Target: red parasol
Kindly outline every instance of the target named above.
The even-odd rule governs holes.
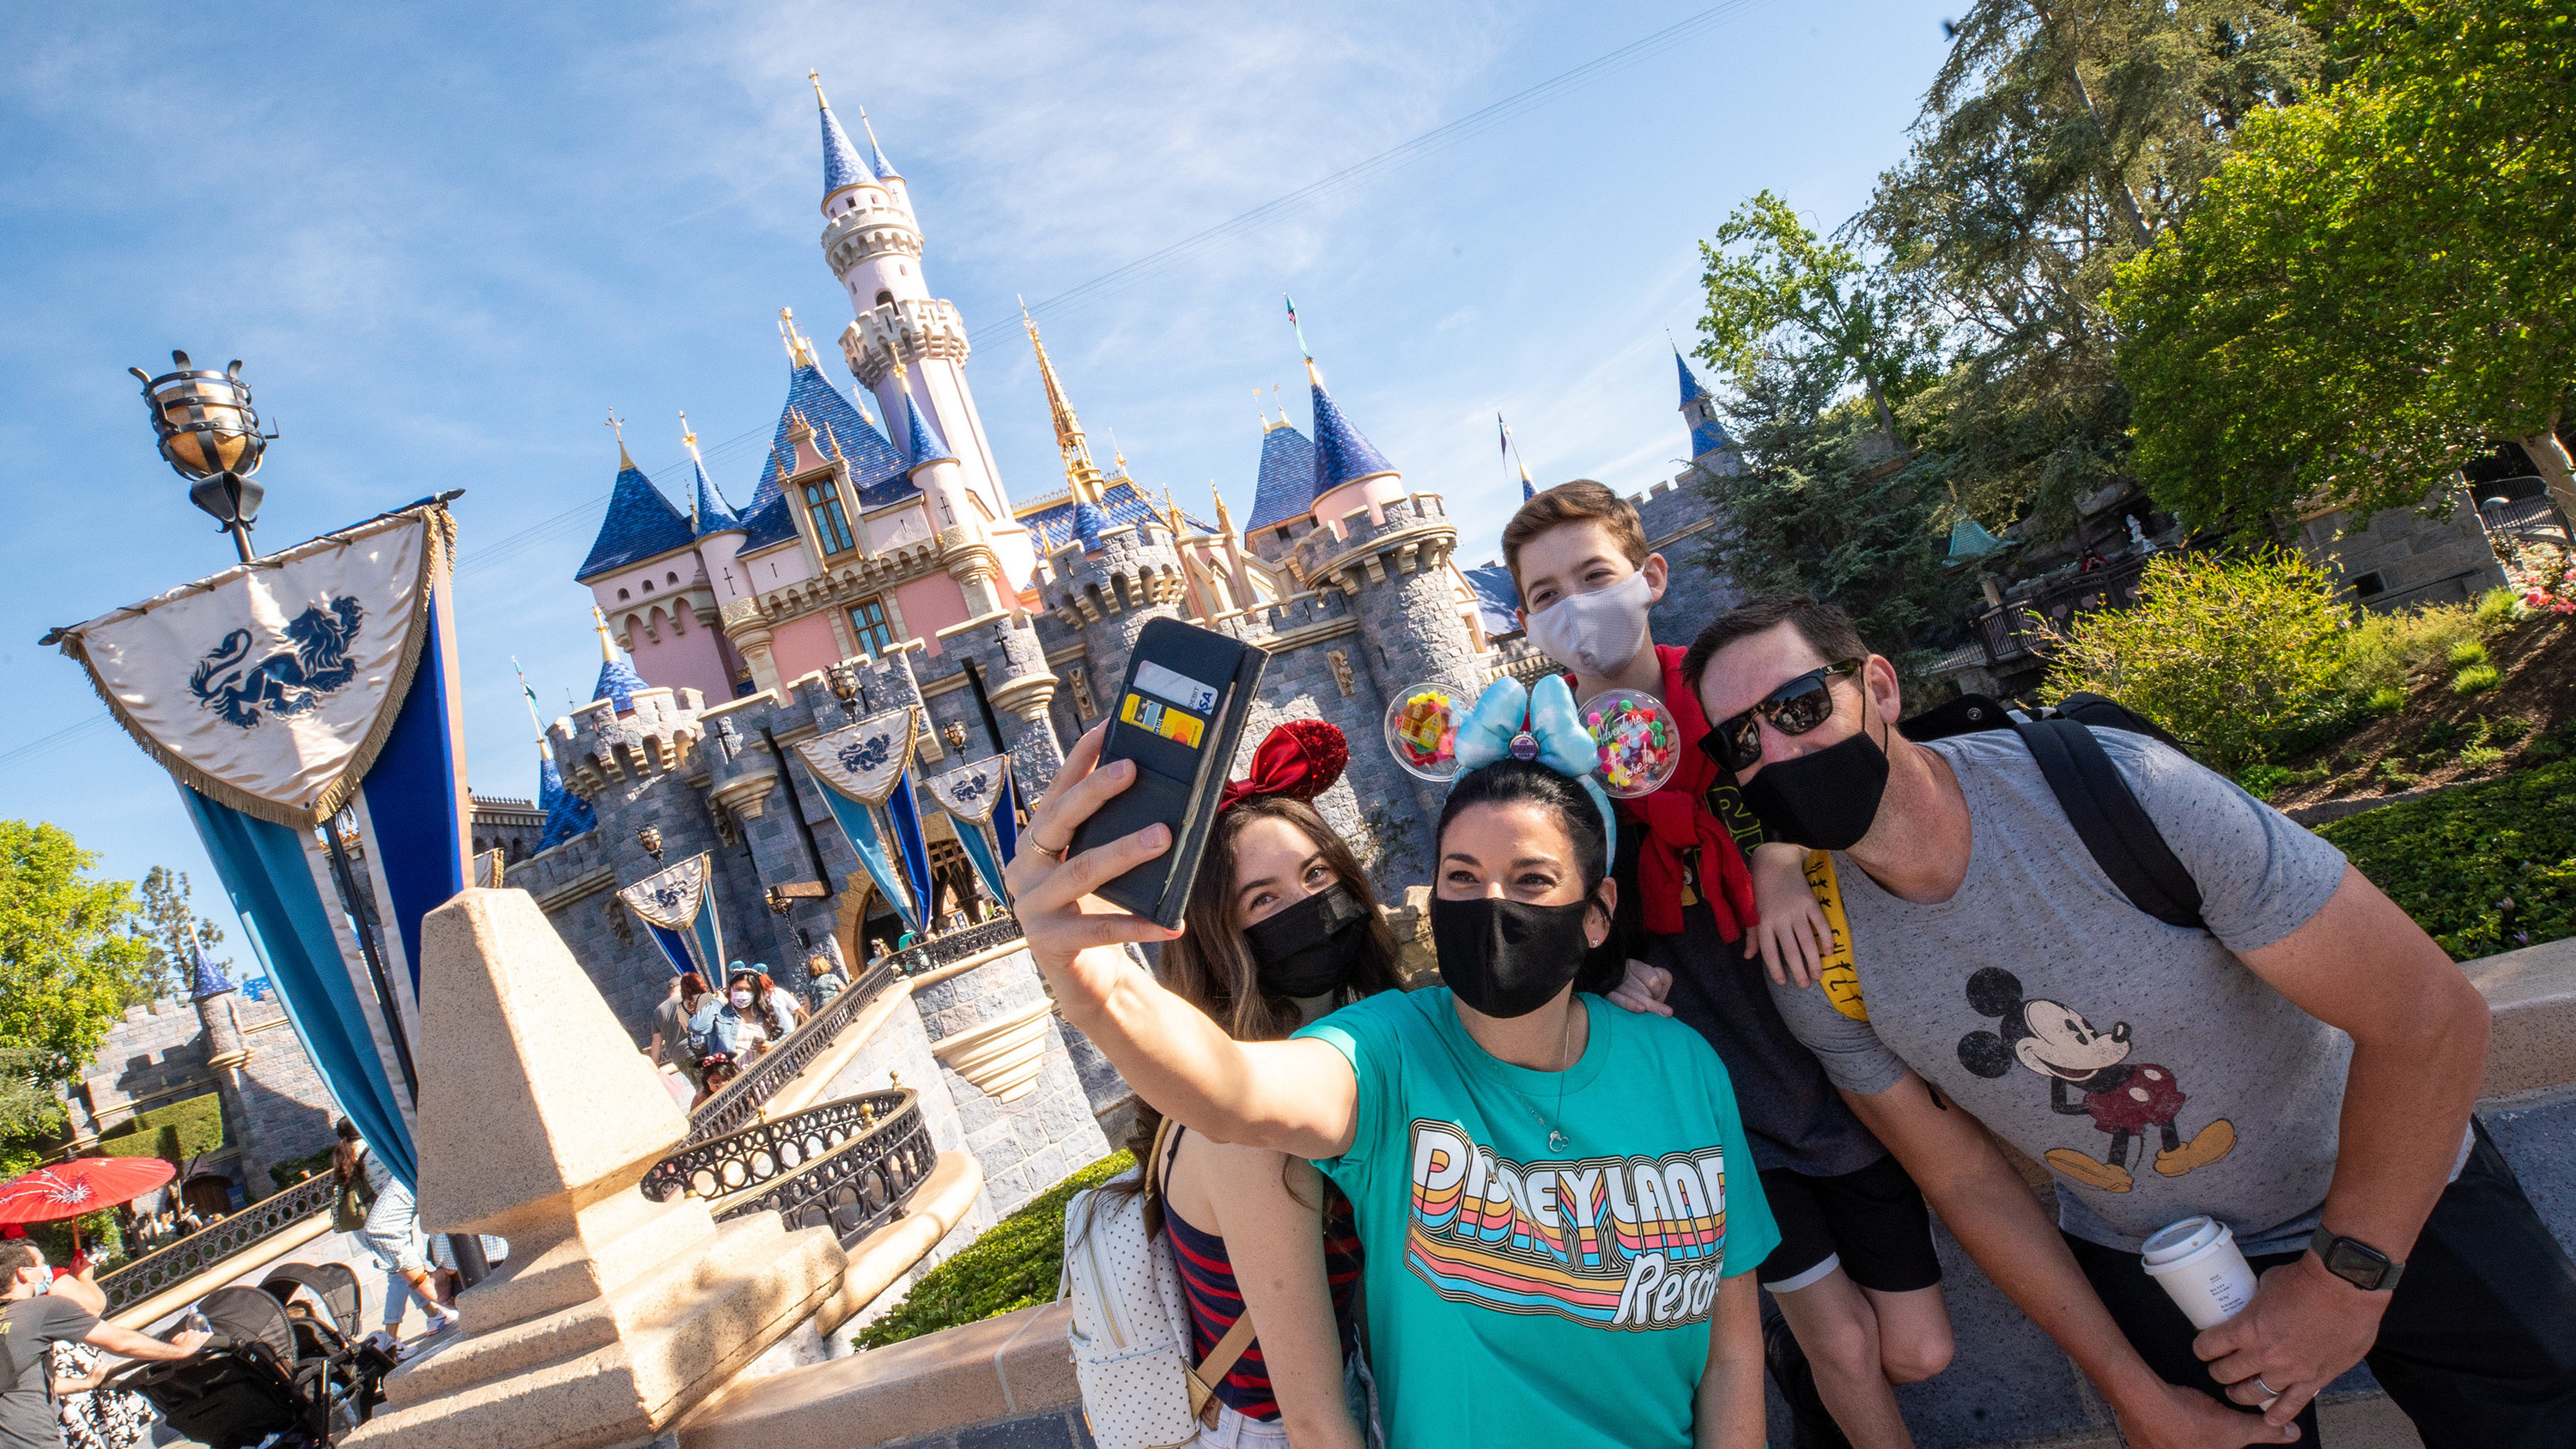
[[[145,1157],[76,1158],[54,1166],[42,1168],[0,1184],[0,1223],[29,1223],[53,1221],[99,1211],[127,1202],[168,1185],[176,1176],[176,1168],[162,1159]]]

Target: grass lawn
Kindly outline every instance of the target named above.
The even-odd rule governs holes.
[[[2381,808],[2324,825],[2316,830],[2413,917],[2456,959],[2464,960],[2576,935],[2576,760],[2561,760],[2413,802]]]
[[[856,1348],[870,1349],[1054,1300],[1059,1284],[1066,1205],[1071,1196],[1132,1167],[1134,1159],[1124,1150],[1078,1171],[1000,1221],[965,1248],[923,1276],[899,1304],[852,1339]]]

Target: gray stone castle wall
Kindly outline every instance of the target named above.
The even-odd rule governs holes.
[[[266,1169],[316,1152],[331,1144],[334,1104],[279,1004],[233,994],[212,999],[212,1009],[231,1012],[252,1055],[243,1068],[241,1100],[225,1102],[227,1147],[197,1167],[230,1178],[253,1200],[275,1190]],[[129,1008],[77,1082],[63,1093],[67,1126],[73,1139],[94,1137],[128,1123],[136,1114],[225,1090],[224,1080],[209,1066],[205,1027],[194,1006],[174,1000]]]
[[[1657,644],[1687,647],[1708,622],[1745,599],[1733,582],[1701,561],[1711,541],[1712,509],[1707,499],[1685,484],[1660,484],[1648,494],[1635,499],[1650,551],[1663,553],[1669,569],[1665,597],[1649,612],[1650,631]]]

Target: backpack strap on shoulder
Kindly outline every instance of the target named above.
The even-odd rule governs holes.
[[[1247,1308],[1213,1347],[1208,1356],[1190,1371],[1188,1388],[1193,1411],[1203,1426],[1212,1430],[1216,1425],[1218,1402],[1214,1391],[1254,1341],[1254,1327]]]
[[[2064,718],[2014,723],[2014,728],[2035,758],[2063,810],[2096,863],[2134,906],[2168,924],[2189,929],[2206,929],[2196,882],[2168,845],[2098,741],[2086,726]]]

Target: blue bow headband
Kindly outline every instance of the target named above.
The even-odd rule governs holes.
[[[1582,723],[1572,694],[1562,675],[1548,675],[1532,690],[1508,675],[1491,683],[1457,732],[1454,749],[1462,774],[1506,758],[1530,759],[1583,785],[1602,816],[1607,851],[1614,860],[1617,846],[1615,815],[1608,797],[1593,777],[1599,759],[1598,744]]]

